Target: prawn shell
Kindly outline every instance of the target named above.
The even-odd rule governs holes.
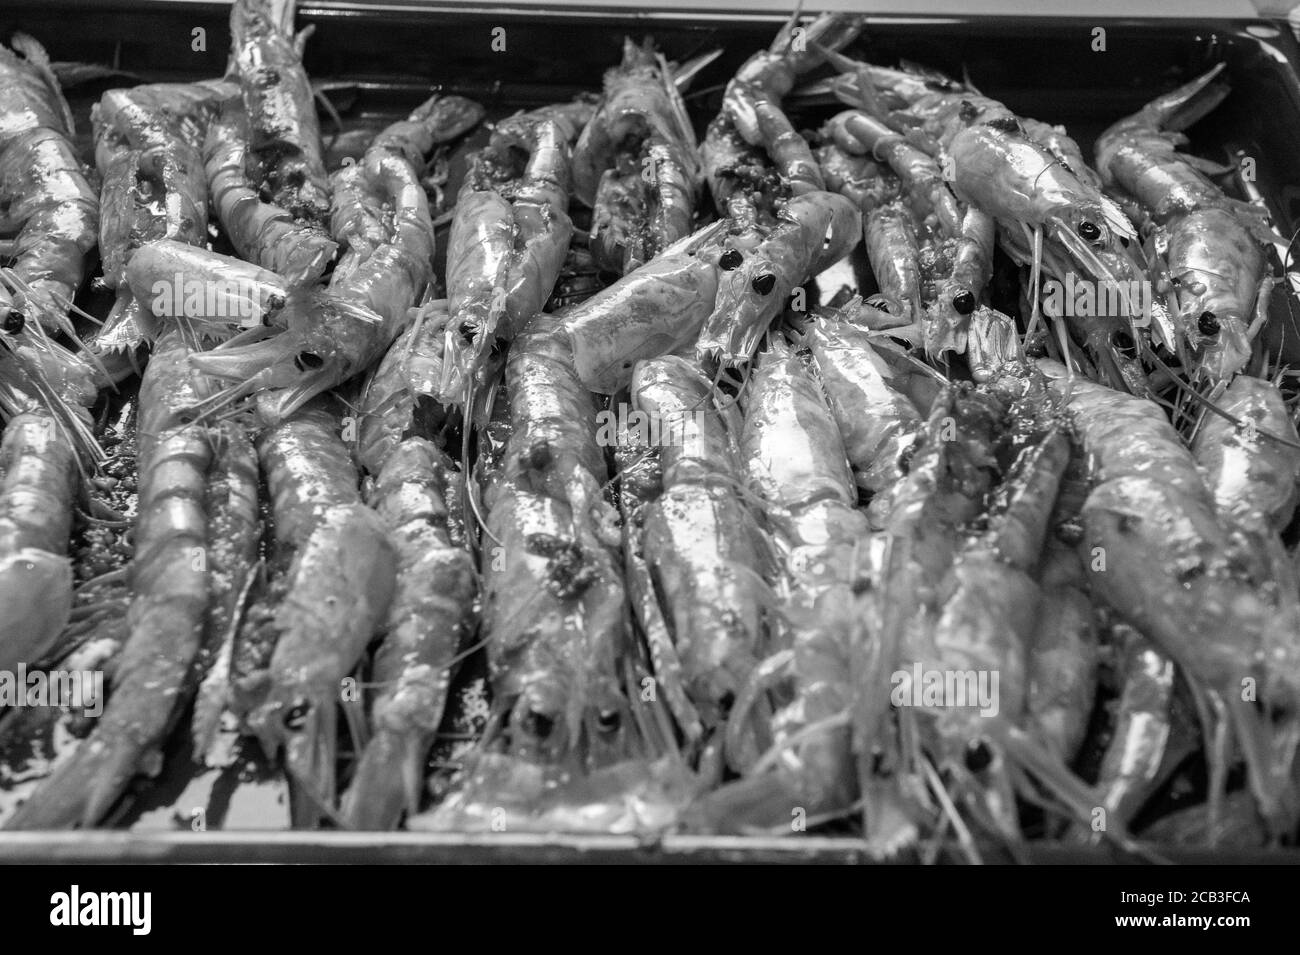
[[[1201,468],[1218,511],[1258,530],[1286,528],[1295,513],[1300,475],[1300,449],[1286,446],[1265,436],[1272,435],[1297,444],[1300,440],[1279,388],[1267,380],[1239,374],[1216,403],[1222,410],[1247,424],[1246,430],[1216,415],[1208,416],[1192,445],[1197,465]]]
[[[576,371],[587,389],[602,394],[613,394],[629,385],[636,362],[675,352],[693,341],[713,309],[718,289],[717,267],[702,259],[685,253],[660,256],[582,303],[562,313],[572,346]]]
[[[818,316],[809,327],[809,342],[813,359],[827,393],[844,442],[845,451],[860,486],[874,493],[887,489],[903,478],[902,459],[916,443],[922,425],[922,419],[915,406],[889,383],[893,376],[887,365],[876,353],[867,334],[844,322],[832,322]]]
[[[73,578],[71,562],[66,556],[35,548],[24,548],[0,557],[0,606],[4,606],[4,615],[0,622],[0,671],[11,673],[21,664],[34,664],[53,648],[68,621],[72,604]]]

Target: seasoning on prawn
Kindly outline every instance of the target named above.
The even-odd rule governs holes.
[[[377,475],[387,458],[404,438],[411,434],[420,434],[435,440],[452,419],[451,411],[438,400],[445,326],[449,318],[446,299],[441,299],[422,308],[414,321],[394,342],[366,381],[357,410],[356,459],[368,474]]]
[[[797,11],[778,33],[768,50],[757,52],[746,61],[728,84],[720,114],[709,126],[701,152],[714,201],[719,211],[747,225],[774,214],[773,202],[786,196],[824,188],[819,169],[806,142],[796,133],[781,109],[781,101],[792,89],[796,78],[822,63],[822,50],[837,50],[853,41],[865,23],[863,16],[823,13],[806,27],[800,27]],[[768,175],[780,187],[776,190],[765,188]]]

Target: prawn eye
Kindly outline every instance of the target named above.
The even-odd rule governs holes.
[[[976,303],[974,295],[969,291],[962,291],[953,297],[952,302],[952,306],[957,313],[963,315],[969,315],[974,311]]]
[[[1210,311],[1204,311],[1198,319],[1198,328],[1202,335],[1209,336],[1216,335],[1220,329],[1220,323],[1215,314]]]
[[[311,709],[311,703],[303,700],[298,700],[286,713],[283,718],[283,725],[287,730],[296,731],[302,728]]]
[[[719,267],[726,271],[730,271],[739,267],[743,262],[743,255],[739,250],[731,249],[722,254],[719,260]]]
[[[278,294],[274,294],[268,297],[266,305],[267,311],[272,312],[278,311],[285,307],[286,303],[286,298]]]
[[[772,273],[763,273],[754,277],[751,283],[753,290],[761,295],[766,295],[772,292],[776,283],[776,276]]]
[[[1112,337],[1112,342],[1117,351],[1126,359],[1132,360],[1137,358],[1137,347],[1131,335],[1125,331],[1118,331]]]
[[[294,359],[295,367],[300,371],[306,371],[320,369],[324,364],[324,359],[320,356],[311,352],[300,352]]]
[[[26,319],[24,313],[17,309],[11,309],[4,317],[2,325],[0,325],[6,333],[16,334],[24,328]]]
[[[1096,224],[1088,220],[1084,220],[1079,223],[1077,230],[1079,235],[1088,242],[1097,241],[1101,236],[1101,230]]]
[[[968,744],[964,756],[964,761],[967,769],[972,772],[977,773],[987,768],[993,762],[993,753],[984,740],[973,740]]]
[[[531,710],[525,721],[527,733],[539,739],[545,739],[549,737],[554,727],[554,721],[544,714]]]
[[[621,722],[621,716],[617,710],[603,710],[597,714],[597,727],[603,733],[611,733],[615,732],[620,728]]]

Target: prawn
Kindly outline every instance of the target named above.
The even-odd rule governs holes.
[[[1229,199],[1201,170],[1202,162],[1178,150],[1187,141],[1182,132],[1213,110],[1229,92],[1226,84],[1217,81],[1225,65],[1221,63],[1194,80],[1147,103],[1141,110],[1115,123],[1099,137],[1096,147],[1097,167],[1106,185],[1119,188],[1143,207],[1156,231],[1152,244],[1165,249],[1159,265],[1169,313],[1177,321],[1180,340],[1199,352],[1196,375],[1216,382],[1229,380],[1249,360],[1258,304],[1268,281],[1263,244],[1275,238],[1266,214],[1250,204]]]
[[[761,683],[784,675],[793,686],[793,699],[770,718],[773,747],[761,758],[740,761],[746,776],[704,797],[696,811],[726,832],[788,824],[793,809],[801,806],[811,818],[826,819],[852,810],[859,797],[856,752],[868,752],[875,740],[854,738],[854,725],[847,716],[873,704],[856,699],[884,683],[869,676],[860,684],[853,664],[866,629],[849,614],[831,608],[856,605],[855,595],[868,588],[870,526],[856,506],[856,496],[840,431],[816,380],[789,346],[777,338],[761,355],[748,387],[742,450],[751,489],[763,500],[783,569],[779,576],[780,612],[792,634],[792,650],[781,648],[756,669],[757,685],[747,686],[739,698],[749,703],[762,694]],[[744,737],[748,714],[738,701],[727,726],[728,751]],[[878,705],[887,697],[878,692]]]
[[[265,695],[246,720],[269,757],[282,752],[293,787],[292,816],[295,826],[311,825],[334,812],[336,708],[342,697],[343,681],[358,665],[372,636],[386,618],[396,590],[399,554],[382,519],[362,502],[348,449],[338,434],[337,417],[322,401],[302,408],[262,434],[256,445],[271,497],[278,563],[287,567],[283,572],[284,597],[275,609],[272,624],[276,637],[265,680]]]
[[[607,479],[603,450],[596,443],[594,400],[577,376],[567,336],[558,317],[539,314],[512,346],[505,373],[512,428],[497,467],[490,470],[484,500],[487,507],[486,533],[495,544],[485,550],[483,632],[489,644],[495,716],[510,755],[525,760],[590,770],[617,760],[628,750],[634,735],[628,702],[619,685],[620,661],[629,651],[624,644],[624,586],[615,559],[617,540],[614,511],[601,492]],[[484,747],[492,747],[496,734],[490,730]]]
[[[455,485],[463,480],[446,455],[422,437],[404,439],[385,459],[368,499],[390,529],[398,554],[396,586],[369,676],[380,689],[371,707],[374,734],[364,749],[342,807],[342,816],[360,829],[393,829],[404,807],[410,816],[418,810],[424,764],[441,720],[451,677],[451,662],[476,623],[478,580],[470,551],[452,542],[447,501],[460,493]]]
[[[1091,591],[1168,655],[1198,684],[1226,703],[1227,718],[1245,754],[1251,789],[1265,818],[1278,826],[1295,744],[1285,747],[1290,752],[1268,753],[1272,732],[1254,708],[1242,700],[1243,679],[1259,680],[1262,698],[1281,711],[1294,711],[1297,692],[1293,664],[1297,651],[1294,601],[1280,606],[1269,597],[1258,567],[1245,566],[1216,513],[1214,499],[1177,434],[1155,405],[1077,378],[1069,386],[1068,403],[1085,450],[1095,461],[1094,485],[1083,507],[1084,538],[1079,547],[1089,565]],[[1040,362],[1056,391],[1064,392],[1063,370],[1049,362]]]
[[[470,404],[477,378],[497,345],[510,342],[549,298],[563,264],[573,229],[567,210],[571,171],[570,143],[561,125],[544,114],[518,116],[498,127],[488,147],[476,154],[459,195],[450,237],[446,275],[451,321],[447,327],[441,390],[444,402]],[[516,168],[511,149],[527,151],[528,159],[522,171]]]
[[[741,467],[740,426],[734,407],[720,405],[711,398],[712,386],[699,367],[687,358],[669,356],[637,363],[630,391],[634,409],[657,426],[661,480],[657,495],[640,507],[627,545],[630,574],[655,670],[671,709],[691,741],[705,743],[704,733],[716,734],[726,722],[729,707],[761,657],[766,637],[760,608],[765,564],[762,532],[754,513],[735,493],[745,482]]]
[[[231,66],[238,79],[250,135],[248,141],[250,166],[260,169],[255,181],[264,182],[273,204],[299,221],[325,227],[330,207],[330,193],[312,88],[301,61],[301,47],[309,32],[292,35],[294,4],[259,0],[238,0],[232,8],[230,23],[232,41]]]

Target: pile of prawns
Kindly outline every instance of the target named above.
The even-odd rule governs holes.
[[[1300,574],[1281,536],[1295,512],[1300,435],[1260,343],[1278,238],[1261,208],[1229,197],[1181,134],[1227,95],[1220,66],[1116,123],[1099,138],[1092,165],[1062,128],[1019,116],[963,81],[849,59],[863,19],[845,13],[791,21],[726,83],[721,109],[699,138],[682,96],[711,55],[681,65],[630,39],[599,94],[514,115],[490,126],[446,209],[433,172],[485,119],[477,102],[439,94],[371,139],[361,158],[330,172],[291,4],[236,0],[229,71],[221,79],[109,89],[93,110],[93,170],[75,153],[71,116],[46,53],[26,36],[0,52],[0,174],[8,264],[0,273],[0,668],[95,666],[111,673],[102,713],[3,823],[12,830],[104,825],[187,735],[187,759],[217,765],[234,739],[254,739],[290,780],[293,825],[378,829],[783,833],[852,822],[874,850],[979,853],[1039,836],[1142,848],[1130,825],[1192,752],[1209,767],[1206,801],[1159,821],[1150,833],[1166,841],[1289,838],[1300,816],[1293,763],[1300,732]],[[138,376],[135,514],[93,513],[82,519],[133,525],[129,565],[73,584],[72,516],[105,459],[90,412],[101,395]],[[491,699],[483,732],[458,751],[460,770],[439,802],[428,796],[429,763],[461,663],[486,654]],[[916,672],[997,674],[997,706],[899,705],[897,675]],[[1125,290],[1147,280],[1160,292],[1145,313],[1121,295],[1113,315],[1065,316],[1043,288],[1066,277]],[[874,289],[817,303],[816,278],[863,243]],[[792,125],[785,102],[823,98],[847,107],[810,133]],[[1079,771],[1105,672],[1112,683],[1106,740]],[[96,264],[113,304],[101,322],[73,304]],[[1021,283],[1017,315],[993,307],[995,254]],[[451,222],[444,274],[434,274],[435,218]],[[156,294],[181,277],[197,297]],[[0,737],[27,724],[0,714]]]

